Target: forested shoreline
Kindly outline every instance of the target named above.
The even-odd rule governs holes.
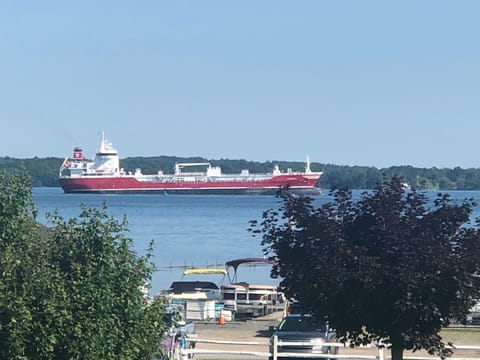
[[[337,187],[347,187],[351,189],[372,189],[376,183],[381,180],[383,174],[390,178],[394,175],[401,176],[406,183],[413,187],[422,187],[426,189],[453,190],[480,190],[480,169],[476,168],[463,169],[459,167],[451,168],[418,168],[411,166],[394,166],[380,169],[375,167],[338,165],[313,162],[311,166],[312,171],[322,171],[324,172],[317,185],[323,189],[331,189]],[[247,169],[252,173],[271,172],[275,164],[279,165],[280,169],[284,171],[289,168],[295,171],[303,171],[305,164],[301,162],[277,161],[258,162],[243,160],[232,160],[226,159],[210,160],[199,157],[186,158],[170,156],[157,156],[155,157],[132,157],[121,159],[121,166],[128,171],[133,171],[137,168],[141,168],[144,174],[154,174],[160,170],[166,173],[172,173],[175,162],[209,162],[214,166],[220,166],[223,173],[238,173],[243,169]],[[0,169],[10,172],[22,166],[27,170],[32,179],[32,187],[58,187],[58,170],[64,159],[55,157],[19,159],[8,157],[0,157]]]

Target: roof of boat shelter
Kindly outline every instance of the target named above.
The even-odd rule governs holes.
[[[227,261],[225,264],[226,267],[233,267],[235,272],[239,265],[244,264],[250,264],[254,263],[259,264],[267,264],[274,265],[276,262],[273,260],[265,258],[251,257],[249,258],[243,258]]]

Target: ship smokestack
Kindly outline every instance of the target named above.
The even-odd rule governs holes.
[[[73,158],[76,159],[83,159],[83,153],[81,148],[77,147],[75,148],[74,149],[73,154]]]

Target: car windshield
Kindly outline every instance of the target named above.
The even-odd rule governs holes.
[[[324,327],[319,323],[315,321],[315,319],[311,316],[286,316],[281,322],[278,327],[278,331],[293,331],[306,332],[323,330]]]

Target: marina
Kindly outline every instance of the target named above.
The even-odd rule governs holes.
[[[284,294],[279,291],[277,285],[264,283],[270,280],[267,274],[265,279],[258,279],[259,283],[250,283],[243,281],[238,281],[237,271],[241,265],[251,267],[253,263],[259,266],[265,266],[270,269],[274,262],[264,258],[241,258],[227,261],[224,268],[194,268],[184,270],[182,280],[174,281],[166,291],[166,297],[171,306],[179,306],[183,312],[183,317],[187,320],[204,320],[219,319],[220,315],[224,317],[226,321],[231,321],[237,318],[253,318],[270,314],[284,309],[286,301]],[[222,275],[219,282],[205,280],[204,276],[210,276]],[[227,269],[234,269],[231,277]],[[223,282],[228,273],[228,283]],[[192,281],[191,276],[195,277]]]

